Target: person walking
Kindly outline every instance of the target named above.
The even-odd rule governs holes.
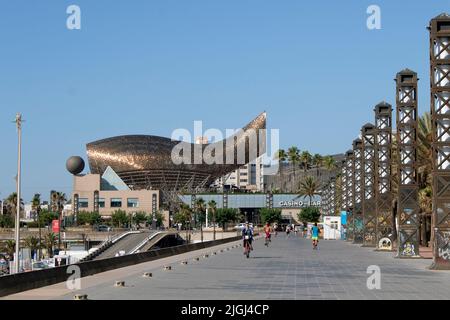
[[[320,230],[316,223],[315,223],[311,230],[312,235],[311,239],[312,239],[313,246],[313,250],[317,250],[319,239]]]

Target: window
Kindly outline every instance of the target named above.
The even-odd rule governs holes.
[[[78,207],[81,208],[88,208],[88,206],[89,202],[87,198],[79,198],[78,203]]]
[[[127,201],[127,207],[130,208],[138,208],[139,206],[139,199],[135,198],[128,198]]]
[[[105,199],[103,198],[99,198],[99,208],[105,208]]]
[[[122,207],[122,199],[120,198],[112,198],[111,201],[111,208],[118,208]]]

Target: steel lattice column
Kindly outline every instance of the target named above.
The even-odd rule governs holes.
[[[398,73],[396,77],[396,104],[398,159],[398,175],[399,179],[398,192],[398,208],[397,212],[398,226],[398,258],[419,257],[419,226],[418,213],[419,209],[418,202],[417,161],[417,98],[417,73],[407,69]]]
[[[392,106],[386,102],[382,102],[375,107],[376,139],[376,174],[376,178],[375,182],[376,188],[376,212],[377,216],[376,221],[376,242],[378,250],[392,250],[393,237],[392,212],[391,165],[392,122]]]
[[[450,269],[450,16],[447,14],[443,14],[431,20],[429,28],[430,32],[430,68],[431,90],[431,111],[433,134],[433,204],[432,227],[433,236],[434,240],[433,245],[433,269]]]
[[[363,187],[363,178],[362,155],[362,139],[357,139],[353,141],[354,168],[353,185],[354,202],[353,217],[353,226],[354,230],[353,243],[358,244],[363,244],[363,220],[362,209]]]
[[[329,185],[330,195],[330,215],[334,216],[335,215],[336,215],[337,202],[336,191],[336,179],[332,177]]]
[[[347,169],[346,160],[345,158],[342,162],[341,173],[341,211],[347,211],[347,196],[348,198],[347,189]]]
[[[328,213],[329,197],[328,199],[328,186],[326,185],[324,185],[322,192],[323,197],[322,202],[322,213],[323,215],[327,215]]]
[[[363,188],[362,207],[364,228],[363,235],[363,246],[373,247],[376,246],[376,213],[375,190],[375,161],[376,157],[375,142],[376,133],[375,126],[369,123],[362,127],[361,131],[362,135],[363,154],[362,158],[363,178]]]
[[[353,186],[354,176],[353,154],[353,150],[346,151],[346,164],[347,168],[346,172],[347,176],[346,180],[347,184],[347,189],[346,187],[347,195],[347,239],[349,241],[353,241],[354,237],[353,214],[354,190]]]

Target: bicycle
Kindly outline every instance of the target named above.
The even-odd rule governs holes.
[[[271,243],[270,234],[267,235],[266,233],[265,240],[265,246],[268,247],[269,243],[270,241]]]
[[[246,235],[244,239],[244,254],[245,254],[248,259],[250,255],[250,243],[249,241],[250,237]]]

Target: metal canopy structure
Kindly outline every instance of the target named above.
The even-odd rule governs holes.
[[[353,194],[354,198],[353,217],[354,234],[353,239],[353,243],[358,244],[363,244],[363,218],[362,209],[363,187],[363,175],[362,152],[363,152],[361,139],[357,139],[353,141],[354,172],[353,179]]]
[[[354,199],[353,194],[354,189],[353,187],[354,175],[353,154],[353,150],[346,151],[346,185],[347,201],[346,205],[347,217],[347,241],[353,241],[354,237],[353,212],[353,203]]]
[[[376,134],[375,125],[368,123],[362,127],[361,133],[362,135],[362,146],[363,150],[362,159],[363,187],[362,206],[363,222],[364,226],[363,233],[363,246],[376,247],[376,213],[375,190],[375,165],[376,151],[375,146]]]
[[[383,102],[375,106],[376,139],[375,144],[376,151],[375,182],[376,190],[375,194],[376,202],[376,244],[378,250],[392,250],[392,244],[394,239],[393,228],[392,196],[391,177],[391,154],[392,132],[392,107],[389,103]]]
[[[431,107],[433,146],[433,171],[432,175],[433,181],[433,211],[432,222],[433,226],[432,231],[434,236],[432,269],[450,269],[450,16],[446,14],[442,14],[430,21],[429,32],[430,30],[430,70],[431,92]]]
[[[347,211],[347,204],[348,206],[347,199],[348,195],[347,190],[347,169],[346,160],[345,158],[342,162],[341,173],[341,194],[340,192],[341,200],[341,211]]]
[[[333,177],[330,179],[329,190],[329,214],[333,216],[336,215],[337,202],[336,189],[336,179],[337,178]]]
[[[398,73],[396,77],[396,106],[398,157],[398,175],[399,179],[398,192],[398,252],[397,256],[401,258],[415,257],[419,257],[419,226],[418,213],[419,209],[418,200],[417,159],[417,85],[418,79],[416,73],[407,69]]]

